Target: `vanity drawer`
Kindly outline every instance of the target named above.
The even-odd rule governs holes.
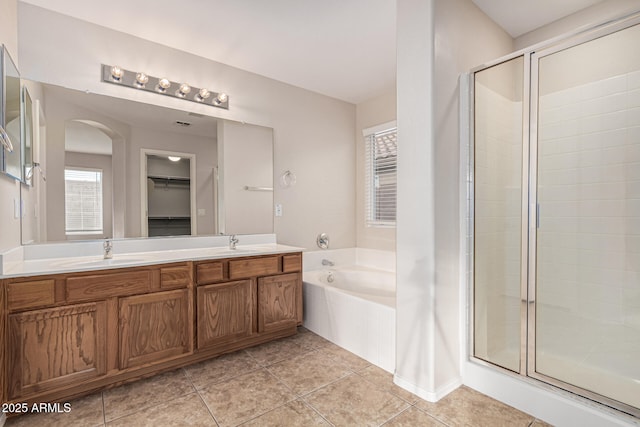
[[[14,311],[18,310],[45,306],[54,304],[55,300],[55,279],[47,279],[17,283],[9,283],[7,286],[7,302],[9,311]]]
[[[225,279],[224,274],[224,263],[221,261],[217,261],[213,262],[206,262],[197,264],[196,269],[196,280],[198,284],[207,284],[222,281]]]
[[[277,274],[279,271],[279,256],[271,256],[269,257],[264,257],[247,259],[233,260],[229,260],[229,277],[231,280],[239,278],[244,278]]]
[[[192,269],[190,264],[186,264],[184,265],[180,265],[161,268],[160,273],[160,289],[171,289],[188,287],[192,281]]]
[[[297,254],[283,255],[283,273],[293,272],[297,272],[302,270],[302,254],[298,253]]]
[[[151,291],[152,273],[150,270],[144,270],[138,271],[118,273],[108,273],[92,275],[70,277],[66,279],[65,288],[67,302],[73,302],[94,300],[115,297],[130,295]]]

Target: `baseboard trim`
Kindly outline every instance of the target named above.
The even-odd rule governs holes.
[[[453,380],[434,391],[428,391],[406,380],[395,374],[393,380],[395,384],[429,402],[436,402],[462,385],[462,379],[459,377],[454,378]]]

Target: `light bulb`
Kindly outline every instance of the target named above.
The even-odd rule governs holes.
[[[173,162],[176,162],[181,160],[181,157],[175,156],[168,156],[168,159]]]
[[[162,78],[160,79],[159,80],[158,85],[156,89],[160,92],[164,92],[171,86],[171,82],[166,78]]]
[[[138,72],[136,75],[136,86],[140,87],[141,88],[148,82],[149,78],[146,74],[142,72]]]
[[[210,97],[211,94],[209,90],[205,88],[202,88],[196,96],[195,99],[200,102],[204,101],[205,100]]]
[[[112,66],[111,69],[111,76],[113,80],[119,82],[122,78],[124,74],[124,71],[118,66]]]
[[[228,99],[228,95],[225,93],[219,93],[214,101],[215,101],[216,104],[221,104],[225,103]]]
[[[184,83],[182,83],[176,93],[177,96],[183,97],[188,94],[191,90],[191,88],[188,84]]]

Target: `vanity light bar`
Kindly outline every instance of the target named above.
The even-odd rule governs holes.
[[[104,82],[160,94],[190,101],[219,108],[229,109],[229,98],[227,94],[223,93],[214,92],[204,88],[193,87],[186,83],[180,83],[168,80],[167,78],[157,78],[142,72],[136,72],[127,70],[120,67],[102,64],[102,81]]]

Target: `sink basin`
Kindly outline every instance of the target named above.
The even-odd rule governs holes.
[[[71,259],[54,263],[55,266],[60,267],[102,267],[118,265],[122,265],[133,264],[147,261],[148,258],[133,258],[126,257],[128,258],[101,259],[85,260],[87,259],[79,260],[75,260]]]

